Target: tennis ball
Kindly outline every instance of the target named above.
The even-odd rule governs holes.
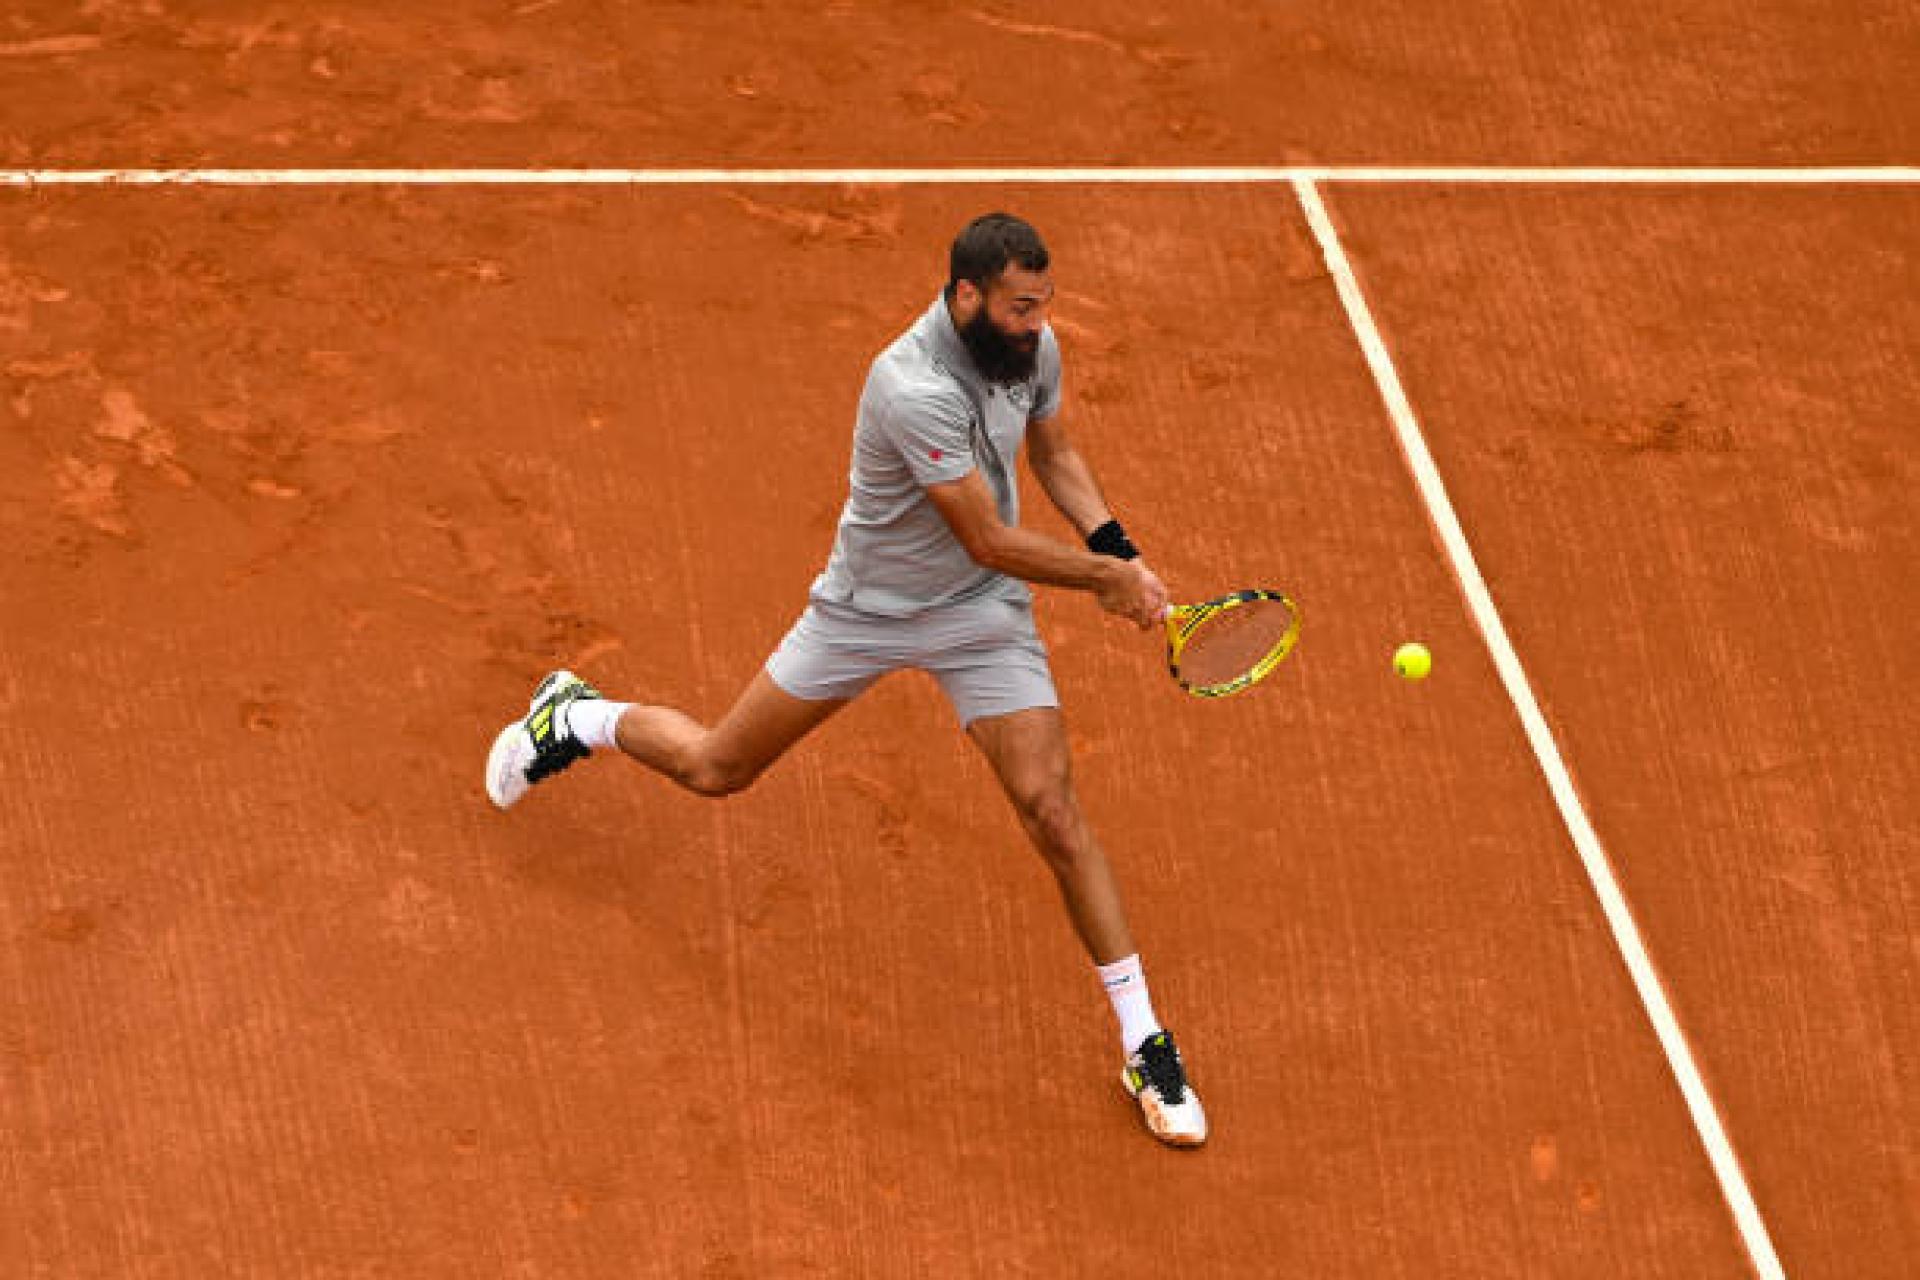
[[[1394,671],[1403,678],[1412,681],[1424,679],[1430,672],[1432,664],[1431,654],[1424,645],[1417,643],[1406,643],[1398,648],[1393,657]]]

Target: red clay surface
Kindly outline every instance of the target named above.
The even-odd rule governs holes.
[[[1767,0],[1602,7],[1509,0],[1381,6],[1324,0],[1279,5],[1193,0],[1176,7],[1093,0],[1052,3],[686,3],[682,0],[490,0],[486,3],[170,3],[165,0],[14,0],[0,20],[0,163],[16,165],[935,164],[1243,163],[1690,164],[1910,163],[1920,152],[1920,113],[1914,99],[1920,11],[1904,0],[1854,0],[1844,5]]]
[[[1913,694],[1912,620],[1920,614],[1920,523],[1914,406],[1920,399],[1920,192],[1340,191],[1335,194],[1377,309],[1499,604],[1553,717],[1771,1223],[1790,1275],[1851,1280],[1910,1276],[1920,1249],[1920,1021],[1916,907],[1920,900],[1920,703]]]
[[[1703,1153],[1393,445],[1374,387],[1288,191],[1286,190],[0,191],[0,790],[0,1262],[7,1275],[58,1277],[1104,1276],[1147,1269],[1203,1276],[1697,1280],[1750,1274]],[[1475,193],[1330,190],[1446,472],[1796,1276],[1891,1277],[1916,1250],[1914,1008],[1915,702],[1899,676],[1914,606],[1915,199],[1909,192]],[[1912,164],[1914,8],[1708,5],[1583,20],[1542,6],[1187,5],[1176,19],[1113,3],[739,6],[514,0],[472,7],[27,2],[0,16],[0,163],[12,166],[1329,163]],[[570,662],[614,692],[719,711],[788,625],[830,543],[864,365],[931,297],[953,229],[995,204],[1028,212],[1057,249],[1070,419],[1125,518],[1181,595],[1270,581],[1306,603],[1302,650],[1255,694],[1219,705],[1182,699],[1145,641],[1069,597],[1042,600],[1088,805],[1122,873],[1160,1007],[1180,1033],[1218,1129],[1204,1153],[1158,1149],[1119,1092],[1111,1022],[1043,871],[927,681],[889,680],[741,798],[700,802],[612,761],[589,764],[502,817],[478,782],[490,734],[548,666]],[[1436,675],[1411,688],[1389,676],[1388,654],[1410,636],[1435,649]]]
[[[1190,1159],[1153,1145],[1119,1093],[1109,1017],[1041,870],[928,682],[888,681],[743,797],[720,805],[682,796],[616,761],[589,765],[502,817],[484,802],[478,771],[492,729],[545,666],[573,662],[612,689],[720,709],[785,627],[828,546],[863,363],[931,295],[940,245],[978,193],[47,192],[10,198],[4,513],[10,547],[4,705],[36,734],[4,752],[9,891],[0,920],[8,1246],[22,1275],[1105,1275],[1157,1258],[1204,1276],[1735,1278],[1745,1267],[1703,1155],[1399,464],[1367,374],[1289,195],[1258,193],[1004,192],[1055,240],[1073,420],[1133,527],[1183,594],[1275,580],[1308,602],[1307,642],[1290,668],[1244,700],[1204,705],[1174,692],[1149,642],[1067,598],[1044,604],[1090,807],[1123,871],[1161,1006],[1182,1034],[1219,1131]],[[1414,688],[1388,674],[1393,643],[1415,633],[1441,655],[1438,674]]]

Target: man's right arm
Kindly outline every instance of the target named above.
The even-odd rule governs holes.
[[[985,478],[976,469],[960,479],[926,486],[926,492],[969,555],[983,567],[1034,583],[1084,590],[1094,594],[1103,608],[1146,628],[1158,623],[1167,603],[1166,591],[1155,576],[1140,563],[1103,556],[1003,522]]]

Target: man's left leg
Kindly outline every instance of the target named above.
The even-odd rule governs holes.
[[[1071,783],[1069,758],[1061,713],[1056,708],[1042,707],[973,720],[966,730],[993,767],[1024,829],[1056,878],[1076,932],[1097,966],[1111,964],[1135,953],[1117,884],[1104,854],[1081,811]]]
[[[1177,1049],[1155,1017],[1112,870],[1080,808],[1071,782],[1071,769],[1063,718],[1056,707],[1031,708],[972,720],[966,730],[993,767],[1025,831],[1053,873],[1079,937],[1099,970],[1118,1017],[1127,1060],[1122,1082],[1138,1101],[1155,1136],[1173,1145],[1194,1146],[1204,1142],[1207,1132],[1204,1112],[1186,1077]]]

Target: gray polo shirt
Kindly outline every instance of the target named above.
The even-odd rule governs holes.
[[[1044,421],[1060,406],[1060,353],[1051,328],[1043,330],[1034,379],[1010,386],[990,385],[978,372],[954,326],[943,297],[873,362],[860,402],[854,436],[848,495],[828,565],[813,585],[812,598],[886,616],[908,616],[945,604],[991,596],[1024,601],[1031,597],[1027,584],[974,563],[924,490],[928,485],[957,480],[978,468],[994,493],[1003,522],[1018,524],[1019,505],[1014,462],[1030,421]]]

